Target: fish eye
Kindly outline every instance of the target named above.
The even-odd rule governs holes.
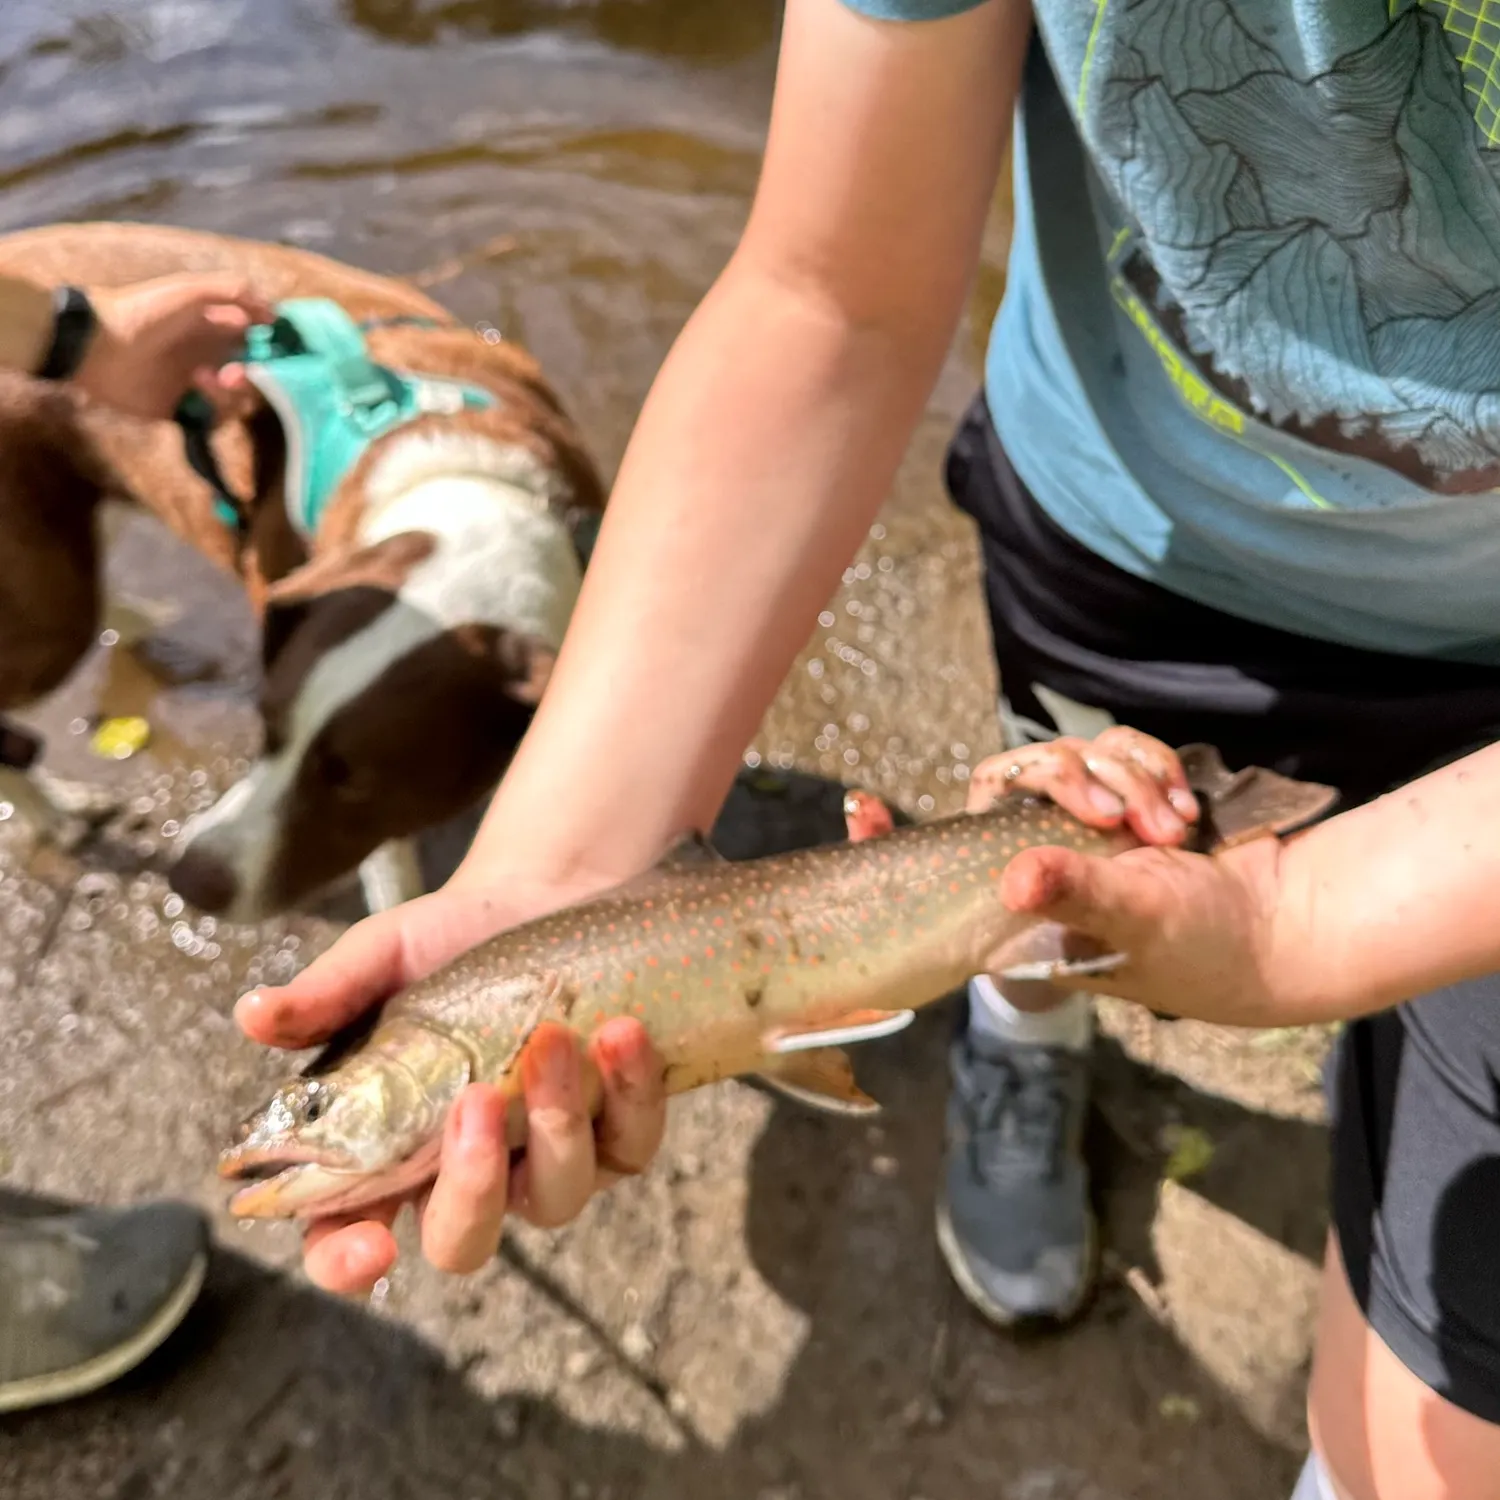
[[[304,1111],[304,1120],[308,1123],[314,1123],[326,1113],[329,1101],[326,1094],[319,1092],[308,1099]]]

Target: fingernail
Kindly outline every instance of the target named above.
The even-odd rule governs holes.
[[[1103,816],[1116,817],[1123,815],[1125,811],[1125,804],[1117,795],[1104,786],[1094,784],[1089,787],[1089,798],[1096,811]]]
[[[1186,825],[1182,819],[1169,810],[1162,809],[1157,812],[1154,820],[1159,833],[1166,837],[1173,838],[1180,838],[1186,831]]]
[[[574,1053],[567,1031],[557,1027],[549,1027],[536,1035],[528,1049],[527,1062],[528,1086],[546,1089],[555,1095],[572,1093],[576,1080],[576,1067]]]
[[[491,1136],[490,1123],[484,1099],[466,1092],[459,1101],[458,1139],[466,1146],[484,1146],[490,1143]]]
[[[1184,788],[1175,786],[1168,789],[1168,799],[1177,812],[1190,822],[1198,816],[1197,800],[1190,791]]]
[[[243,1025],[253,1012],[265,1005],[265,995],[260,989],[254,989],[242,995],[234,1004],[233,1011],[236,1022]]]

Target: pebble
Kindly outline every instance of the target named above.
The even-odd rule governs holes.
[[[620,1347],[623,1354],[632,1361],[639,1362],[649,1359],[654,1351],[654,1343],[646,1329],[639,1322],[627,1326],[620,1337]]]

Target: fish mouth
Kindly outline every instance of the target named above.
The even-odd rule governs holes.
[[[229,1211],[235,1218],[316,1218],[359,1211],[422,1186],[436,1175],[440,1144],[436,1139],[404,1162],[376,1171],[343,1162],[333,1154],[296,1146],[237,1147],[225,1152],[219,1161],[220,1176],[246,1184],[230,1198]]]
[[[336,1154],[288,1143],[259,1146],[241,1144],[223,1152],[218,1163],[219,1176],[245,1185],[230,1198],[229,1209],[234,1217],[272,1218],[297,1217],[343,1195],[344,1190],[363,1175],[351,1164],[341,1161]]]
[[[222,1152],[218,1162],[218,1172],[221,1177],[232,1180],[263,1180],[279,1174],[285,1169],[309,1165],[320,1166],[331,1171],[355,1171],[353,1162],[333,1151],[317,1149],[287,1142],[265,1145],[241,1143]]]

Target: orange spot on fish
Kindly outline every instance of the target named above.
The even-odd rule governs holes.
[[[633,984],[636,979],[636,971],[626,971],[624,978],[627,983]]]
[[[648,956],[646,960],[648,967],[656,968],[659,964],[659,960],[658,956],[653,954]]]
[[[961,859],[970,857],[970,851],[969,846],[965,845],[959,847],[956,852],[956,857]]]
[[[690,967],[691,963],[691,959],[689,955],[685,954],[681,958],[681,963],[684,968]]]
[[[652,919],[643,919],[642,924],[642,928],[645,930],[652,930],[654,925]]]
[[[721,915],[714,917],[712,925],[717,928],[723,928],[725,918]]]
[[[711,945],[705,948],[705,958],[712,961],[715,957],[715,950]]]
[[[1000,875],[999,869],[995,867],[990,867],[988,871],[988,877],[992,880],[998,879]]]
[[[994,836],[992,832],[987,829],[980,834],[981,842],[987,843],[992,842]]]
[[[949,889],[951,893],[956,894],[960,893],[961,889],[961,883],[955,880],[950,883]]]
[[[670,999],[673,1001],[681,1001],[682,997],[682,992],[679,990],[673,990],[670,995]]]

